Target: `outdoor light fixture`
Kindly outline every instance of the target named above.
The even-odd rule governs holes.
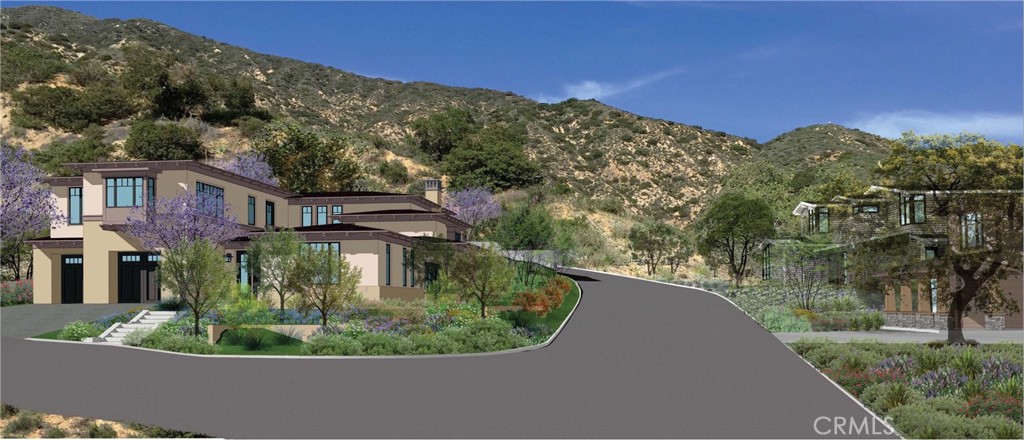
[[[232,254],[230,253],[226,253],[224,256],[225,262],[227,263],[231,263],[232,261]]]

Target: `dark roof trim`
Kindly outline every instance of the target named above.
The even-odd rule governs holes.
[[[27,240],[24,242],[31,244],[33,247],[42,249],[61,248],[83,248],[83,238],[43,238],[38,239]]]
[[[65,164],[68,168],[78,169],[84,172],[96,172],[143,171],[147,170],[166,171],[184,170],[222,179],[248,188],[269,193],[284,198],[294,197],[300,194],[276,186],[267,184],[256,180],[220,169],[213,166],[196,161],[184,160],[175,160],[171,161],[128,161],[108,162],[74,163]]]
[[[448,226],[460,226],[468,229],[470,225],[458,219],[448,211],[442,212],[413,211],[405,212],[389,212],[386,210],[336,215],[330,215],[329,218],[336,218],[346,222],[354,222],[377,221],[393,222],[414,221],[431,220],[438,221]]]
[[[335,195],[325,196],[311,195],[302,195],[289,198],[288,205],[316,205],[339,204],[361,204],[384,203],[410,203],[423,208],[429,211],[440,210],[444,208],[418,195],[381,193],[374,195],[367,193],[364,195],[347,195],[343,196]]]
[[[45,183],[52,187],[71,187],[82,186],[83,181],[83,177],[79,176],[74,177],[46,177],[41,180]]]

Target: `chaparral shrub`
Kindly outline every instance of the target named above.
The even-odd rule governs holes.
[[[340,334],[317,334],[310,337],[306,344],[302,346],[302,353],[305,355],[330,356],[351,356],[364,354],[363,346],[356,340]]]

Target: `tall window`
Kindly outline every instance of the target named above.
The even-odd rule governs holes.
[[[247,220],[249,225],[256,225],[256,198],[253,196],[248,196],[247,213]]]
[[[136,207],[143,206],[143,180],[140,176],[136,178],[106,178],[106,207]]]
[[[301,226],[312,226],[312,206],[301,206]]]
[[[332,215],[342,215],[344,211],[343,210],[343,205],[333,205],[332,208]]]
[[[931,313],[937,313],[938,297],[938,280],[933,278],[929,282],[930,293]]]
[[[901,197],[900,212],[900,225],[915,224],[924,224],[926,219],[925,210],[925,198],[924,194],[912,194],[910,195],[905,195]]]
[[[74,225],[78,225],[82,224],[82,187],[71,187],[69,190],[68,208],[69,224]]]
[[[814,232],[823,233],[829,233],[829,211],[827,207],[819,207],[815,210],[817,230]]]
[[[961,216],[961,242],[964,248],[972,248],[981,246],[983,243],[983,232],[981,218],[980,214],[976,213],[969,213]]]
[[[771,278],[771,244],[765,246],[762,252],[762,278],[766,280]]]
[[[386,259],[385,263],[386,285],[391,286],[391,245],[386,243]]]
[[[265,201],[265,220],[266,226],[271,226],[272,228],[275,224],[275,207],[274,203],[270,201]]]
[[[410,287],[415,287],[415,278],[416,274],[415,267],[415,257],[414,250],[410,248],[409,254],[410,276]]]
[[[404,287],[406,287],[408,283],[408,249],[403,247],[402,252],[402,285]]]
[[[340,263],[340,242],[308,242],[304,244],[309,248],[317,252],[326,251],[336,254],[336,259],[337,257]],[[340,270],[340,266],[335,266],[330,268],[331,284],[337,284]],[[318,284],[323,284],[319,275],[315,281]]]
[[[196,189],[197,197],[206,201],[212,201],[209,207],[211,212],[209,214],[220,217],[224,215],[224,189],[222,188],[200,182],[196,182]]]
[[[328,206],[323,205],[321,206],[317,206],[317,224],[322,225],[327,224],[327,212]]]
[[[156,198],[155,183],[155,179],[151,177],[147,179],[147,196],[146,198],[148,206],[153,207]]]

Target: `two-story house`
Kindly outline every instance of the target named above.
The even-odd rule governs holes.
[[[851,282],[847,258],[850,247],[883,240],[896,243],[906,261],[922,263],[913,281],[903,283],[899,289],[885,286],[883,308],[889,326],[944,329],[947,324],[946,316],[948,309],[940,300],[941,282],[928,276],[923,263],[946,252],[951,247],[980,245],[984,236],[984,224],[979,213],[956,215],[941,212],[937,194],[922,190],[908,190],[873,186],[862,195],[838,196],[826,202],[800,202],[792,214],[799,217],[805,235],[824,237],[830,245],[822,247],[820,262],[830,266],[830,281],[836,284],[847,284]],[[1021,309],[1015,313],[989,316],[979,310],[973,310],[964,317],[964,328],[1024,328]],[[786,241],[779,241],[764,248],[762,256],[762,276],[767,279],[780,279],[786,268]],[[999,286],[1010,297],[1022,305],[1022,277],[1019,271],[1011,269],[1008,278],[999,282]],[[969,191],[966,196],[998,195],[1020,197],[1020,191]],[[879,272],[878,278],[887,276]]]
[[[145,249],[123,230],[130,211],[189,190],[215,199],[236,217],[244,236],[224,244],[225,262],[235,265],[239,283],[249,283],[246,250],[251,238],[268,229],[293,228],[308,244],[336,250],[363,273],[359,290],[364,299],[422,298],[424,289],[416,283],[411,254],[416,237],[438,237],[459,242],[469,226],[441,206],[442,188],[439,180],[426,180],[426,196],[374,192],[296,193],[195,161],[135,161],[67,164],[83,173],[81,177],[56,177],[46,179],[67,222],[53,225],[49,238],[29,241],[33,248],[34,303],[130,303],[159,301],[162,294],[159,281],[160,249]]]

